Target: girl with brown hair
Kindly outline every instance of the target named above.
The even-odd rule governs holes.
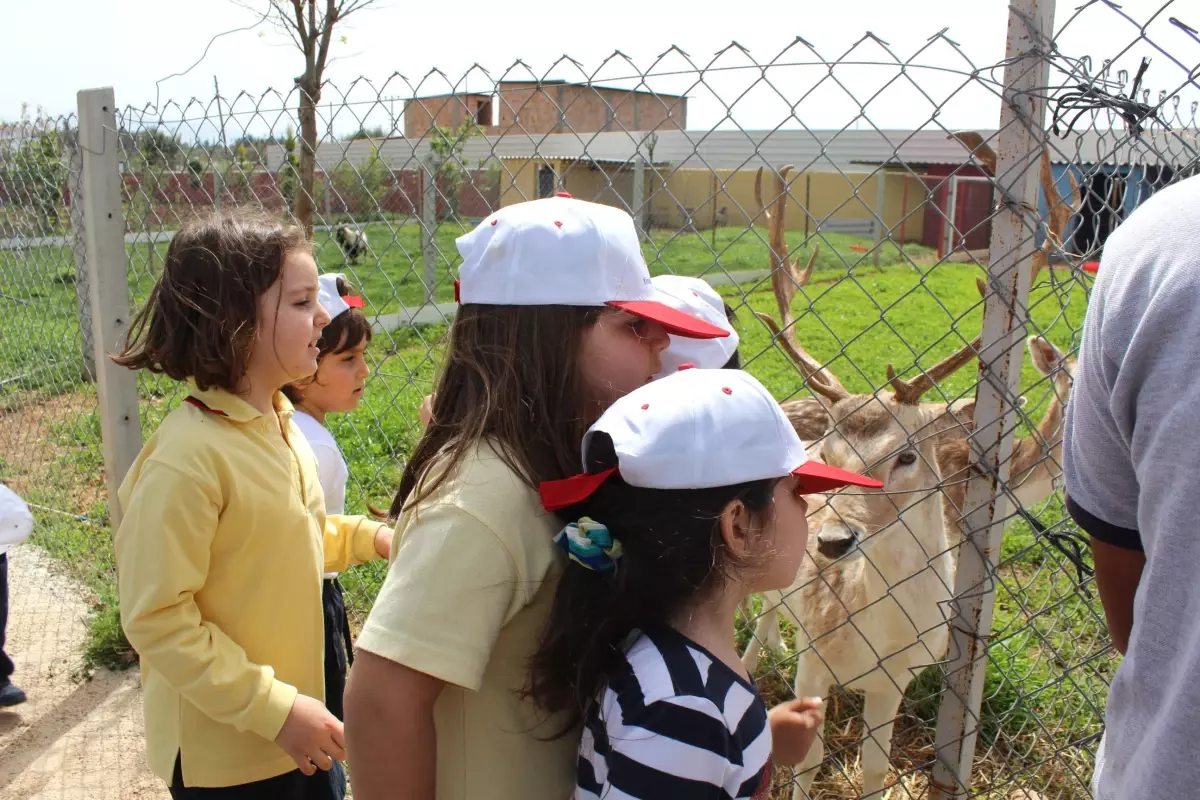
[[[433,418],[406,465],[391,513],[397,520],[390,572],[361,634],[346,697],[348,751],[358,800],[400,797],[422,800],[565,798],[572,789],[578,732],[550,741],[562,720],[540,717],[521,691],[565,558],[551,542],[559,526],[540,506],[536,488],[543,481],[566,477],[580,470],[579,446],[586,428],[616,399],[653,379],[669,333],[700,338],[726,336],[726,331],[668,307],[651,284],[631,216],[618,209],[559,196],[505,207],[457,241],[463,258],[458,309],[433,404]]]

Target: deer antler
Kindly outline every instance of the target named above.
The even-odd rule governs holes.
[[[894,400],[899,403],[913,405],[917,404],[922,396],[931,389],[934,385],[960,368],[977,355],[982,343],[982,336],[979,336],[962,348],[910,381],[904,381],[897,377],[892,364],[887,365],[887,377],[894,390]]]
[[[1041,249],[1034,253],[1031,269],[1031,281],[1035,281],[1041,270],[1049,266],[1050,257],[1055,251],[1064,249],[1064,236],[1071,217],[1078,212],[1081,204],[1079,197],[1079,187],[1072,172],[1068,169],[1067,174],[1071,187],[1071,203],[1066,202],[1059,193],[1054,180],[1048,148],[1043,146],[1041,155],[1040,178],[1048,209],[1047,237]],[[954,138],[967,147],[990,174],[995,177],[997,158],[996,153],[977,131],[959,131],[949,134],[947,138]]]
[[[1072,172],[1068,168],[1067,175],[1071,188],[1071,202],[1066,202],[1059,193],[1054,180],[1048,148],[1043,146],[1041,159],[1040,178],[1048,210],[1047,235],[1042,247],[1034,253],[1031,270],[1031,281],[1035,281],[1041,270],[1049,266],[1050,257],[1055,251],[1065,249],[1064,240],[1066,229],[1072,216],[1078,212],[1082,202],[1079,198],[1079,187]]]
[[[956,139],[971,151],[977,159],[991,175],[995,176],[997,157],[994,151],[978,132],[972,131],[960,131],[951,133],[946,137]]]
[[[804,269],[799,271],[796,262],[789,259],[784,222],[787,199],[786,177],[793,167],[789,165],[780,169],[777,179],[777,195],[773,203],[773,210],[768,210],[762,200],[762,167],[758,170],[755,182],[755,197],[760,209],[770,223],[769,246],[771,254],[772,288],[781,317],[782,326],[767,314],[756,312],[756,316],[767,325],[790,358],[799,366],[810,389],[833,402],[849,397],[849,393],[832,373],[823,367],[799,345],[795,335],[795,323],[792,306],[795,294],[810,278],[820,248],[815,245]]]

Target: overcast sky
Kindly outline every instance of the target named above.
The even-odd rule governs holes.
[[[323,100],[348,95],[356,104],[338,113],[333,130],[341,135],[362,123],[388,125],[403,96],[441,93],[454,87],[480,90],[502,76],[583,79],[630,86],[623,78],[653,70],[652,89],[690,95],[689,128],[738,125],[750,129],[799,126],[791,111],[809,128],[868,127],[858,116],[864,103],[869,120],[882,129],[921,127],[935,116],[946,127],[995,127],[999,106],[995,94],[979,86],[961,90],[969,63],[947,42],[937,41],[915,60],[924,67],[901,77],[897,66],[840,65],[832,77],[824,66],[779,67],[768,72],[769,86],[750,65],[774,60],[794,64],[837,60],[870,30],[902,59],[909,59],[943,28],[977,68],[1003,59],[1008,4],[997,0],[804,0],[757,0],[750,2],[611,0],[598,4],[465,0],[454,3],[379,1],[377,7],[346,22],[327,77],[338,85]],[[256,98],[271,87],[288,91],[301,65],[299,54],[268,25],[219,37],[200,60],[213,35],[253,23],[256,15],[226,0],[45,0],[14,2],[5,11],[6,42],[0,50],[0,119],[16,119],[24,102],[56,114],[72,111],[78,89],[113,85],[121,107],[212,98],[214,75],[226,99],[244,91]],[[1167,21],[1172,16],[1200,29],[1200,1],[1122,0],[1123,12],[1147,28],[1145,37],[1182,64],[1177,64],[1145,40],[1137,44],[1138,28],[1101,3],[1077,12],[1079,0],[1060,1],[1055,19],[1059,47],[1066,55],[1100,60],[1122,55],[1116,65],[1134,72],[1143,54],[1154,58],[1144,85],[1177,92],[1200,62],[1200,43]],[[675,44],[697,65],[708,66],[717,52],[735,40],[750,51],[750,57],[731,49],[702,81],[684,57],[674,54],[653,67],[658,56]],[[269,113],[245,125],[278,125],[278,99],[240,101],[241,112],[258,106]],[[882,46],[866,42],[844,60],[859,62],[891,61]],[[1182,92],[1183,112],[1200,96],[1194,84]],[[779,56],[799,35],[814,45],[819,57],[800,44]],[[398,100],[373,106],[367,102],[381,96]],[[582,63],[582,69],[559,59],[565,54]],[[618,49],[634,63],[619,57],[601,66]],[[428,75],[436,66],[450,79]],[[166,79],[199,61],[186,75]],[[348,88],[361,75],[372,81]]]

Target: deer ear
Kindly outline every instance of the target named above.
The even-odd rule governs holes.
[[[832,421],[827,411],[815,397],[807,397],[799,399],[782,402],[781,407],[799,436],[806,444],[821,439],[829,431]]]
[[[1034,336],[1027,339],[1027,345],[1035,367],[1042,375],[1050,375],[1064,358],[1063,354],[1050,342],[1046,338]]]

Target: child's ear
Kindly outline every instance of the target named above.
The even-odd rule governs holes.
[[[720,515],[719,522],[722,538],[727,549],[736,559],[747,559],[753,554],[754,542],[757,532],[754,527],[754,519],[743,501],[735,499],[726,506]]]

